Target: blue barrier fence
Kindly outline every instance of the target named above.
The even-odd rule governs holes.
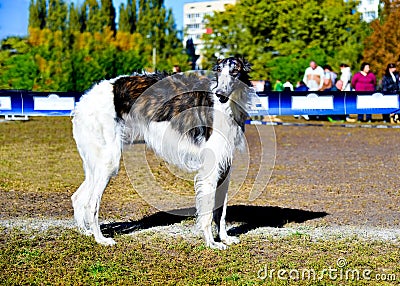
[[[269,92],[267,93],[258,93],[259,97],[259,101],[254,103],[250,112],[251,116],[264,115],[333,115],[356,114],[380,114],[399,113],[399,94],[372,92]],[[0,90],[0,115],[31,116],[69,116],[83,93],[78,92],[39,92],[8,90]]]
[[[335,115],[358,114],[386,114],[399,112],[399,95],[391,93],[371,92],[271,92],[267,93],[259,93],[260,102],[253,107],[250,115]]]
[[[0,90],[0,115],[32,116],[69,116],[71,113],[82,94],[79,92],[35,92],[27,91],[5,90]]]

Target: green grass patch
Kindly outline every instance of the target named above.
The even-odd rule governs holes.
[[[356,237],[314,241],[306,232],[298,231],[289,236],[277,237],[242,235],[240,244],[233,246],[226,251],[217,251],[206,248],[201,237],[182,238],[169,236],[160,232],[143,232],[130,235],[116,235],[117,246],[107,247],[96,244],[93,238],[84,236],[73,230],[55,228],[42,232],[0,228],[0,285],[395,285],[400,283],[400,242],[367,242]],[[55,118],[39,117],[26,122],[0,123],[0,219],[12,219],[24,217],[63,218],[72,218],[71,196],[84,178],[81,162],[72,137],[70,118],[64,117]],[[133,189],[122,167],[119,176],[112,180],[103,197],[100,218],[125,222],[138,219],[157,211],[143,201]],[[314,182],[303,182],[295,188],[292,180],[286,185],[278,184],[269,190],[263,201],[257,201],[260,205],[285,206],[296,209],[312,209],[313,204],[299,196],[314,191],[308,197],[315,198]],[[314,211],[326,210],[334,215],[333,205],[340,206],[345,198],[335,198],[336,190],[349,191],[353,189],[352,185],[346,189],[334,186],[328,200],[315,202]],[[178,190],[193,189],[193,184],[189,182],[179,183],[169,181],[165,165],[151,164],[160,180]],[[396,192],[392,194],[389,189],[383,210],[385,217],[390,206],[397,211],[398,188],[393,187]],[[273,180],[288,180],[288,165],[282,161],[277,164]],[[344,211],[354,205],[349,203],[340,209],[340,221],[345,220]],[[290,133],[290,145],[297,142],[292,138],[309,129],[304,129],[295,134]],[[368,276],[353,277],[357,272],[368,271]],[[370,136],[367,140],[376,140],[380,150],[378,139],[386,136]],[[307,167],[301,171],[303,176],[308,176],[307,169],[312,165],[302,164]],[[398,184],[398,179],[397,175],[385,178]],[[374,187],[369,196],[375,195],[379,188]],[[192,225],[192,219],[181,223]],[[288,158],[294,158],[292,148]],[[297,191],[294,198],[287,195]],[[355,214],[348,212],[347,219]],[[315,272],[316,278],[308,277]],[[394,143],[394,139],[384,139]],[[316,129],[320,133],[326,130]],[[353,202],[359,202],[358,196]],[[299,208],[298,202],[304,203]]]
[[[85,237],[72,230],[51,229],[41,233],[34,233],[15,230],[11,231],[2,229],[0,252],[0,285],[191,285],[369,285],[394,285],[400,281],[400,249],[398,244],[362,241],[355,239],[344,239],[336,241],[312,241],[309,237],[296,235],[280,238],[252,236],[242,236],[242,242],[226,251],[218,251],[205,248],[201,239],[192,239],[174,238],[154,232],[147,232],[130,236],[117,236],[117,246],[107,247],[96,244],[91,237]],[[386,277],[386,281],[375,280],[378,275]],[[369,276],[361,276],[366,270]],[[355,276],[357,270],[360,276]]]

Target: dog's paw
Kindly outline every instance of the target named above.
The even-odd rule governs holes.
[[[222,239],[221,237],[221,241],[227,245],[237,244],[241,242],[240,241],[239,238],[238,238],[234,236],[227,236]]]
[[[113,240],[115,239],[102,237],[101,238],[97,238],[95,239],[97,243],[107,246],[111,246],[116,244],[117,243]]]
[[[227,245],[221,242],[216,242],[214,241],[209,243],[208,242],[207,247],[208,247],[212,249],[222,250],[226,250],[227,249]]]
[[[94,233],[91,231],[92,230],[88,228],[83,225],[82,227],[82,225],[78,225],[78,231],[82,234],[88,236],[90,236]]]

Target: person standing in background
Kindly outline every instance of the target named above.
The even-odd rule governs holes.
[[[308,88],[303,81],[299,81],[296,86],[295,91],[308,91]]]
[[[340,91],[351,91],[351,79],[352,75],[350,67],[346,64],[342,63],[341,62],[340,67],[341,72],[340,79],[342,82],[341,86],[342,86]]]
[[[321,89],[321,91],[330,91],[335,87],[337,76],[337,74],[333,72],[331,66],[329,65],[325,65],[323,66],[324,72],[324,79],[323,86]]]
[[[182,72],[181,71],[181,69],[179,65],[174,65],[173,68],[173,72],[172,73],[174,74]]]
[[[270,78],[267,78],[264,83],[264,87],[263,91],[266,92],[272,91],[272,85],[270,80],[268,79]]]
[[[303,81],[309,89],[311,91],[317,91],[321,90],[322,87],[324,82],[325,74],[323,69],[319,66],[317,64],[315,61],[310,61],[310,66],[306,69],[304,74]]]
[[[399,74],[396,69],[396,65],[393,63],[389,63],[386,69],[385,74],[382,79],[382,91],[386,92],[390,92],[397,93],[400,91],[400,85]]]
[[[284,90],[285,91],[292,91],[294,90],[293,86],[290,81],[291,80],[285,80],[287,81],[283,84]]]
[[[400,83],[399,74],[396,70],[396,65],[393,63],[389,63],[386,68],[385,73],[382,79],[382,91],[385,92],[390,92],[396,94],[400,92]],[[390,117],[392,116],[389,114],[384,114],[382,115],[384,123],[385,122],[391,122]]]
[[[360,67],[360,71],[355,74],[351,82],[352,85],[356,91],[375,91],[376,87],[376,77],[370,70],[370,64],[366,62],[363,62]],[[367,113],[365,121],[370,122],[372,119],[372,115]],[[363,121],[364,114],[358,114],[358,121]]]
[[[277,79],[273,89],[275,91],[283,91],[284,89],[283,85],[280,79]]]

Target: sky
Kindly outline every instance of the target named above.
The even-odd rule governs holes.
[[[29,9],[30,0],[0,0],[0,39],[10,36],[27,36],[28,19],[29,15],[28,11]],[[195,2],[199,2],[203,0],[164,0],[164,4],[166,8],[172,8],[176,24],[178,29],[181,30],[183,25],[183,7],[184,3]],[[118,14],[120,4],[128,2],[125,0],[113,0],[114,7],[116,8]],[[64,0],[68,3],[72,1],[79,4],[85,0]]]

